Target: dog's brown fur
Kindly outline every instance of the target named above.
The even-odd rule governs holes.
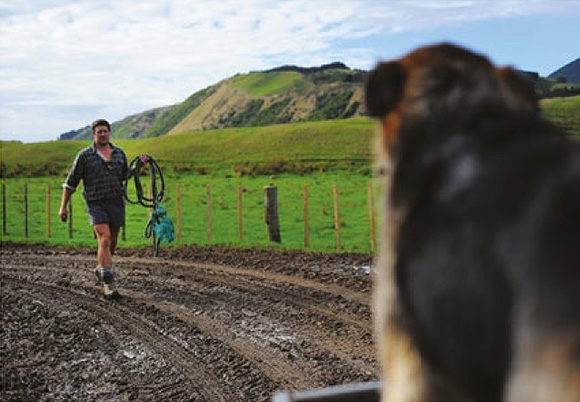
[[[375,317],[379,350],[385,383],[383,401],[465,400],[580,401],[580,147],[542,119],[533,88],[512,68],[496,68],[484,57],[450,44],[441,44],[421,48],[396,61],[379,64],[369,75],[366,88],[368,114],[381,119],[381,153],[388,159],[389,169],[380,251],[377,260],[375,295]]]

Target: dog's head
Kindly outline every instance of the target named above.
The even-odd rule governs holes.
[[[369,115],[382,120],[382,149],[391,155],[403,141],[438,141],[434,137],[458,132],[481,133],[481,131],[498,132],[496,125],[507,125],[521,121],[530,121],[530,116],[539,114],[535,92],[530,82],[513,68],[495,68],[487,58],[451,44],[444,43],[420,48],[397,60],[378,64],[368,77],[366,85],[366,104]]]

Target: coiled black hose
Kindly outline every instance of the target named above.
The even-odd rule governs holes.
[[[173,242],[174,238],[174,232],[172,220],[167,216],[165,209],[161,203],[164,197],[165,191],[165,183],[162,172],[158,164],[152,156],[147,154],[140,154],[133,159],[129,165],[131,175],[124,185],[124,196],[127,201],[132,204],[139,204],[148,208],[153,208],[144,232],[144,237],[149,238],[153,237],[153,246],[154,256],[158,255],[159,246],[161,241]],[[143,157],[146,157],[149,168],[149,173],[151,181],[151,197],[146,196],[143,191],[143,187],[141,183],[141,171],[144,166]],[[135,185],[137,200],[131,200],[128,195],[128,187],[131,177]]]
[[[156,160],[151,155],[145,154],[140,154],[133,159],[129,165],[129,168],[132,173],[129,179],[125,183],[124,191],[125,199],[132,204],[140,204],[145,207],[150,208],[156,208],[161,201],[163,200],[165,192],[165,181],[161,170]],[[144,155],[147,158],[149,167],[151,183],[151,197],[147,197],[143,191],[143,187],[141,183],[141,171],[144,165],[141,159]],[[128,185],[131,178],[133,179],[135,185],[137,200],[131,200],[128,196]]]

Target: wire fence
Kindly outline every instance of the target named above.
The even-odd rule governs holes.
[[[281,246],[285,248],[324,251],[372,252],[375,247],[375,195],[376,191],[372,181],[347,185],[325,183],[317,185],[286,184],[281,186],[265,185],[260,182],[238,183],[235,179],[201,186],[178,184],[166,190],[165,198],[162,202],[174,224],[176,245],[197,244],[201,245],[228,244],[247,246]],[[59,183],[47,181],[35,180],[29,182],[17,181],[2,184],[2,241],[43,242],[53,244],[92,244],[95,240],[85,209],[85,203],[80,191],[74,194],[69,205],[69,219],[67,223],[61,223],[58,216],[62,190]],[[138,246],[150,244],[144,236],[144,226],[149,219],[151,209],[128,204],[126,211],[126,224],[122,229],[119,246]],[[270,194],[273,189],[275,193],[274,201]]]

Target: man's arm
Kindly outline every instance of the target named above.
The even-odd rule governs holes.
[[[73,192],[72,190],[66,187],[63,187],[62,197],[61,202],[60,210],[59,211],[59,216],[62,222],[66,222],[66,221],[68,217],[68,212],[67,207]]]
[[[64,223],[67,219],[68,215],[67,207],[72,195],[75,191],[81,179],[84,175],[85,165],[85,159],[83,156],[83,151],[80,151],[75,158],[73,165],[71,169],[68,174],[64,184],[63,185],[63,189],[61,201],[61,206],[59,212],[59,216]]]

